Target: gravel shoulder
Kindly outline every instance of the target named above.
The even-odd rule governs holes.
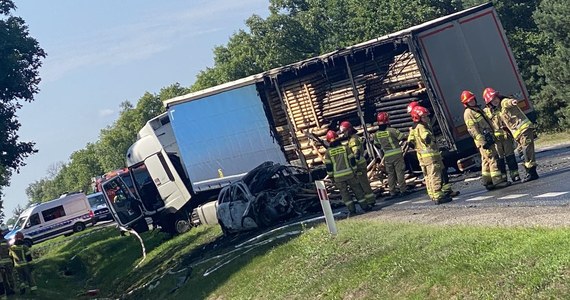
[[[527,206],[495,206],[491,207],[473,206],[439,206],[428,209],[416,209],[412,208],[400,210],[381,209],[357,216],[357,218],[372,219],[382,222],[392,222],[427,224],[447,226],[461,225],[468,226],[507,227],[543,227],[547,228],[570,227],[570,207],[566,205],[546,206]],[[537,155],[540,170],[549,171],[560,169],[570,169],[570,142],[566,142],[537,149]],[[460,191],[470,186],[479,184],[478,181],[464,182],[465,177],[475,177],[479,174],[470,174],[454,182],[454,187]],[[418,193],[425,193],[423,190]]]
[[[496,227],[543,227],[547,228],[564,227],[570,227],[569,206],[557,206],[555,207],[505,207],[471,208],[467,207],[435,209],[431,210],[421,209],[423,210],[401,210],[397,211],[379,210],[358,216],[359,218],[372,219],[382,222],[411,223],[438,225],[448,226],[453,225]]]

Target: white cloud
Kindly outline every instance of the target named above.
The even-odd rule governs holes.
[[[110,109],[101,109],[103,110],[99,110],[99,116],[102,117],[106,117],[114,114],[115,113],[114,110]]]

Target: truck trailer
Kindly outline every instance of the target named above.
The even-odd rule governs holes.
[[[446,165],[460,169],[467,158],[476,156],[477,151],[463,120],[463,107],[459,99],[461,91],[470,90],[477,94],[489,86],[519,99],[521,108],[534,120],[534,111],[496,11],[490,2],[378,38],[285,66],[165,101],[167,112],[150,120],[139,132],[137,141],[128,150],[126,163],[135,186],[129,189],[119,177],[103,183],[103,189],[110,191],[121,189],[129,201],[129,211],[122,210],[112,199],[107,199],[117,221],[124,226],[146,226],[145,218],[152,218],[154,222],[175,232],[189,230],[189,214],[199,205],[216,199],[221,188],[239,180],[246,173],[265,161],[302,167],[310,171],[322,170],[325,148],[314,140],[314,136],[323,138],[328,130],[340,121],[349,120],[362,136],[370,157],[374,155],[371,135],[378,129],[374,118],[379,111],[389,112],[392,125],[405,133],[413,123],[405,109],[411,101],[418,101],[432,112],[437,143],[442,151]]]

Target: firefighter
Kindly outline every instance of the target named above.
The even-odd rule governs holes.
[[[413,108],[411,115],[414,125],[411,129],[407,140],[410,146],[414,146],[417,152],[419,163],[425,178],[427,193],[436,205],[452,201],[451,196],[443,191],[442,172],[443,165],[440,151],[435,143],[435,138],[431,130],[429,116],[429,111],[425,108],[421,106],[417,106]]]
[[[490,97],[485,97],[485,92],[483,93],[486,106],[483,110],[490,121],[493,127],[495,139],[495,147],[498,157],[498,166],[502,173],[506,176],[508,167],[510,177],[513,182],[517,182],[521,180],[518,170],[518,165],[516,161],[514,144],[515,144],[513,137],[510,131],[505,127],[500,114],[500,108],[491,104],[492,98]]]
[[[525,182],[538,179],[539,177],[536,170],[537,166],[535,158],[534,140],[535,136],[534,127],[532,123],[520,108],[519,108],[517,100],[500,95],[498,92],[491,88],[486,88],[483,93],[483,96],[486,102],[490,103],[490,105],[499,109],[502,122],[512,134],[513,137],[521,148],[524,156],[524,165],[526,172],[526,177],[521,181]]]
[[[405,139],[405,135],[397,129],[390,126],[389,115],[385,112],[379,112],[377,115],[377,121],[380,129],[374,134],[374,144],[383,151],[383,158],[384,164],[388,178],[388,187],[390,195],[393,198],[398,196],[396,189],[396,182],[397,182],[400,195],[405,195],[408,193],[405,178],[405,166],[403,153],[399,142]]]
[[[447,194],[452,197],[456,197],[461,193],[458,191],[453,191],[452,188],[451,184],[449,182],[449,177],[447,168],[444,163],[443,165],[443,159],[441,163],[442,167],[442,169],[441,167],[442,172],[441,176],[443,185],[442,190]],[[416,106],[421,106],[418,101],[413,101],[408,104],[407,108],[407,112],[411,115],[411,113]],[[431,123],[429,125],[431,128]],[[419,159],[419,154],[418,156],[418,161]]]
[[[15,243],[10,248],[10,255],[14,262],[15,268],[19,275],[20,279],[20,293],[24,295],[28,287],[33,294],[37,289],[32,273],[32,268],[30,264],[32,260],[31,252],[29,247],[24,243],[24,236],[22,232],[18,231],[15,235]]]
[[[329,130],[327,133],[326,138],[329,143],[329,147],[326,152],[325,157],[325,164],[327,173],[330,178],[338,189],[341,195],[343,203],[347,206],[348,209],[351,214],[356,214],[356,208],[349,191],[349,186],[355,195],[362,209],[366,211],[371,209],[365,198],[365,194],[356,176],[354,171],[357,167],[357,162],[350,148],[346,145],[342,145],[341,141],[335,131]]]
[[[10,246],[8,242],[4,237],[8,232],[8,228],[4,223],[0,227],[2,237],[0,237],[0,270],[1,274],[0,279],[0,299],[5,299],[9,295],[14,294],[14,287],[15,283],[14,276],[14,264],[12,259],[10,255]]]
[[[475,95],[469,91],[463,91],[460,96],[460,99],[465,108],[464,115],[464,120],[467,127],[468,131],[474,140],[476,146],[479,150],[481,156],[482,166],[482,184],[489,190],[505,187],[510,184],[503,175],[498,164],[498,156],[494,146],[495,140],[492,126],[490,121],[486,116],[483,110],[477,105]]]
[[[366,203],[371,206],[375,206],[375,196],[370,185],[370,182],[367,175],[367,162],[364,156],[364,148],[360,138],[350,122],[346,121],[342,121],[340,125],[340,132],[345,136],[348,141],[348,146],[351,150],[355,157],[357,165],[355,172],[356,177],[363,191],[364,191]]]

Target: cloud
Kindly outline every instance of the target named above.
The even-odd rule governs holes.
[[[110,109],[101,109],[103,110],[99,110],[99,116],[102,117],[106,117],[114,114],[115,112],[114,110]]]
[[[175,12],[166,12],[162,15],[158,15],[154,12],[140,18],[142,21],[82,35],[77,37],[57,42],[51,49],[47,49],[49,54],[44,63],[42,70],[42,77],[45,82],[54,81],[77,69],[102,65],[108,65],[113,66],[126,64],[134,61],[143,60],[170,49],[183,41],[222,30],[220,27],[212,26],[212,24],[223,24],[228,14],[233,14],[238,8],[251,9],[252,5],[262,2],[266,4],[266,0],[245,0],[241,1],[224,0],[220,1],[209,1],[195,5],[188,9]]]

